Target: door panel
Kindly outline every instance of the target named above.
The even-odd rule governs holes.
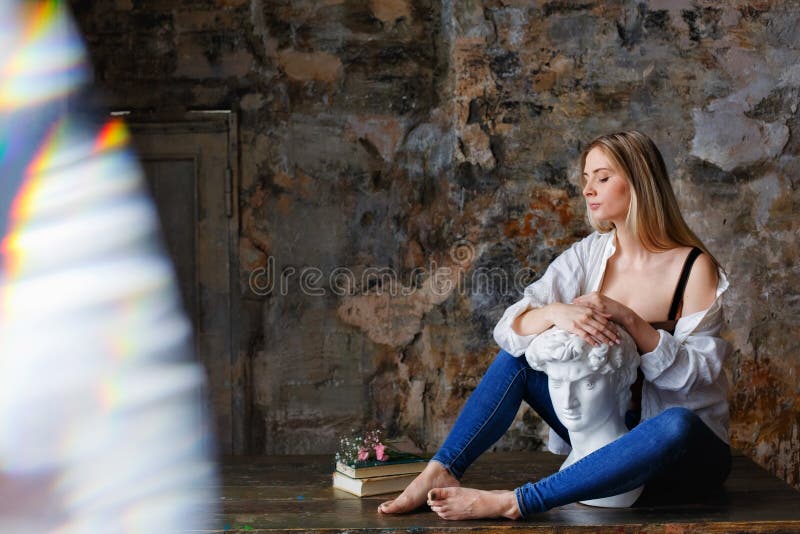
[[[231,251],[230,190],[231,162],[229,137],[230,123],[227,116],[212,115],[200,118],[195,117],[166,121],[129,117],[128,122],[160,216],[165,243],[173,260],[186,310],[194,326],[196,351],[207,372],[210,406],[216,425],[217,445],[220,453],[233,453],[231,367]]]
[[[196,248],[196,195],[197,187],[196,162],[195,158],[156,159],[152,158],[143,158],[141,162],[144,168],[151,194],[157,207],[166,246],[175,267],[184,307],[196,331],[197,328],[197,285],[195,268]]]

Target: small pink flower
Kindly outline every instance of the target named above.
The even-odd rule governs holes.
[[[359,461],[364,461],[368,459],[370,454],[368,449],[360,448],[358,452],[357,459]]]
[[[376,454],[376,458],[380,461],[384,461],[388,460],[388,456],[385,451],[386,450],[386,446],[381,443],[378,443],[374,448]]]

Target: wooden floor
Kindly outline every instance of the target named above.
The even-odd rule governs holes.
[[[427,508],[402,516],[383,516],[376,513],[378,504],[392,495],[359,499],[331,487],[331,456],[238,457],[223,461],[222,474],[223,525],[226,532],[364,532],[421,533],[470,531],[475,532],[530,532],[587,533],[612,532],[635,533],[750,533],[775,532],[800,533],[800,493],[744,457],[736,454],[731,475],[719,495],[698,502],[637,506],[627,509],[606,509],[574,504],[554,509],[526,521],[492,520],[454,522],[442,520]],[[545,452],[486,454],[469,470],[462,481],[463,485],[484,489],[509,489],[556,471],[562,458]]]

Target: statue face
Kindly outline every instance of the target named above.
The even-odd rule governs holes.
[[[561,362],[549,362],[547,368],[549,392],[557,417],[570,432],[584,432],[603,425],[615,414],[619,413],[619,399],[610,374],[595,372],[584,361]]]

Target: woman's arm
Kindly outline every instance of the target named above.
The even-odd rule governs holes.
[[[717,268],[711,259],[708,254],[703,253],[697,258],[688,278],[683,298],[682,316],[687,316],[710,307],[716,298],[716,290],[719,282],[719,278]]]
[[[626,310],[620,319],[620,323],[636,342],[637,348],[640,353],[646,353],[655,349],[658,344],[660,337],[659,331],[654,328],[647,322],[629,308],[626,308]]]
[[[615,327],[610,322],[611,317],[607,314],[582,305],[557,303],[553,303],[548,305],[531,309],[518,316],[512,324],[512,329],[519,335],[525,335],[538,334],[554,326],[567,330],[580,336],[594,346],[604,343],[613,344],[619,341],[618,334]]]
[[[513,326],[519,317],[531,310],[544,307],[555,302],[566,302],[579,295],[586,279],[585,264],[597,235],[593,234],[580,241],[576,242],[555,259],[540,278],[525,288],[522,298],[507,308],[493,330],[494,339],[501,348],[515,356],[522,356],[537,333],[523,334],[519,332],[528,330],[526,325],[520,330]]]
[[[530,309],[517,317],[512,324],[512,328],[517,335],[527,335],[538,334],[546,330],[554,325],[547,310],[551,305]]]
[[[514,356],[522,356],[536,335],[553,326],[557,326],[580,336],[595,347],[601,343],[615,343],[618,338],[616,326],[610,322],[610,316],[582,304],[569,303],[586,288],[587,269],[599,256],[606,240],[601,234],[596,232],[571,246],[554,260],[541,278],[527,287],[521,300],[508,307],[494,328],[493,335],[499,346]]]

